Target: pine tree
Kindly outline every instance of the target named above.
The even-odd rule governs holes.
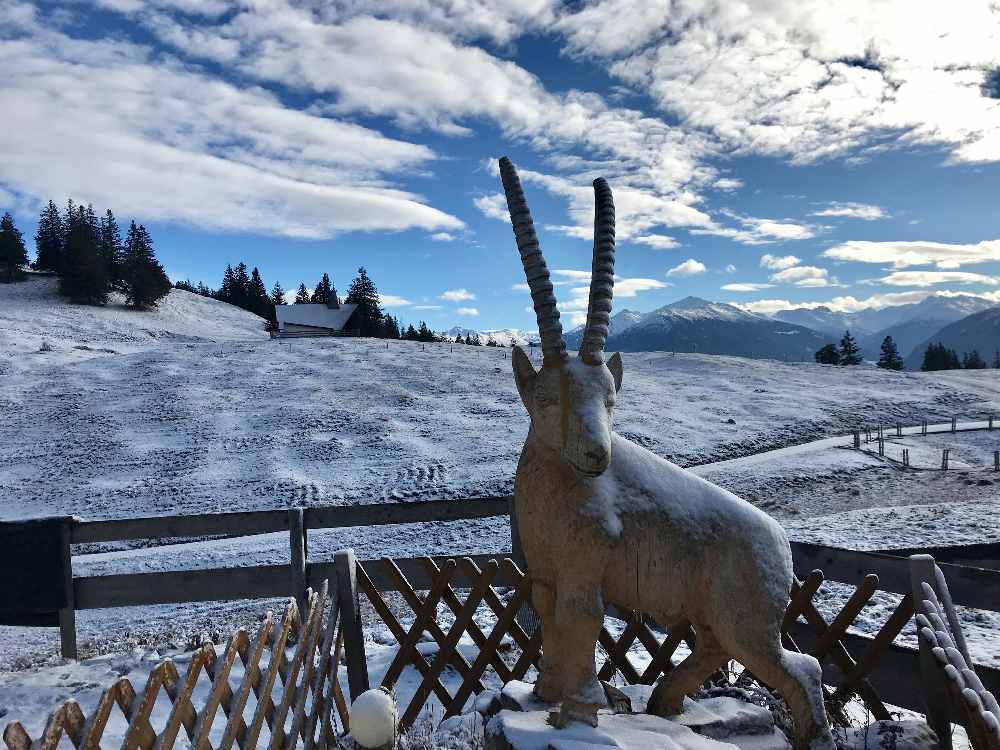
[[[294,300],[294,304],[306,304],[310,303],[310,295],[304,283],[300,283]]]
[[[143,309],[155,306],[170,290],[170,283],[161,265],[156,259],[150,235],[143,225],[137,225],[132,220],[127,236],[122,264],[122,283],[126,296],[126,303],[135,309]]]
[[[387,315],[384,317],[382,337],[384,338],[399,339],[401,335],[399,326],[398,319],[391,315]]]
[[[855,340],[847,329],[840,343],[840,365],[851,366],[860,364],[863,360],[860,350]]]
[[[473,342],[469,333],[467,333],[465,337],[464,343],[467,345],[472,345]]]
[[[359,267],[358,276],[351,282],[345,302],[349,304],[356,304],[357,308],[352,316],[352,320],[355,320],[362,336],[378,336],[382,328],[383,313],[380,306],[379,296],[374,283],[368,275],[364,267]]]
[[[943,369],[960,369],[961,367],[960,361],[955,350],[946,350],[946,358],[947,366]]]
[[[417,331],[411,323],[407,328],[405,333],[403,337],[405,340],[416,341],[420,338]]]
[[[61,227],[63,231],[63,241],[62,243],[64,256],[67,251],[68,240],[71,232],[77,223],[78,219],[77,209],[72,198],[68,198],[66,206],[62,220]],[[61,258],[59,271],[62,272],[63,260]]]
[[[20,280],[24,277],[22,269],[28,262],[27,252],[21,232],[16,228],[12,215],[7,211],[0,220],[0,271],[3,275],[3,280],[9,283]]]
[[[422,342],[434,342],[435,338],[434,334],[425,321],[420,321],[418,332],[418,339]]]
[[[265,285],[257,267],[253,267],[251,275],[247,287],[246,309],[264,318],[272,318],[273,314],[273,306],[268,295]]]
[[[249,305],[249,294],[250,278],[246,264],[244,262],[240,262],[233,272],[233,297],[232,304],[245,309],[251,309]]]
[[[835,345],[831,343],[824,346],[814,353],[815,361],[820,364],[840,365],[840,354]]]
[[[985,361],[977,350],[974,350],[966,356],[963,365],[965,369],[985,369],[987,366]]]
[[[276,281],[272,288],[270,295],[270,300],[272,305],[278,306],[287,304],[284,297],[285,291],[280,282]]]
[[[233,300],[235,282],[234,273],[231,265],[227,265],[224,274],[221,286],[216,294],[217,299],[232,304]]]
[[[903,369],[903,361],[899,354],[898,349],[891,336],[886,336],[881,345],[881,353],[877,365],[879,368],[899,371]]]
[[[462,344],[465,342],[464,341],[460,333],[456,335],[456,337],[454,343]]]
[[[36,259],[34,265],[36,269],[56,272],[60,271],[64,240],[63,221],[54,202],[50,199],[48,204],[40,213],[38,228],[35,238],[36,248]]]
[[[109,287],[107,272],[99,247],[99,230],[96,218],[92,210],[81,205],[64,222],[65,238],[63,256],[61,262],[60,293],[77,303],[102,305],[106,303]]]
[[[1000,369],[1000,349],[995,350],[995,356],[993,361],[993,365],[992,365],[994,369]]]
[[[100,252],[108,274],[110,285],[114,286],[121,281],[123,257],[123,246],[119,228],[112,212],[109,208],[100,220],[99,226],[100,244]]]
[[[328,274],[324,273],[321,279],[316,285],[312,294],[310,301],[315,304],[331,304],[339,308],[339,299],[337,298],[336,291],[332,283]]]
[[[478,333],[475,333],[472,339],[472,345],[475,346],[482,346],[482,343],[480,337]]]

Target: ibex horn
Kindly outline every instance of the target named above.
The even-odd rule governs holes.
[[[567,360],[566,348],[552,283],[538,240],[528,206],[515,167],[507,157],[502,157],[499,163],[501,176],[517,246],[519,251],[532,298],[540,335],[543,357],[543,365],[558,365]]]
[[[587,319],[579,353],[580,357],[589,364],[599,365],[604,363],[603,353],[609,330],[608,326],[612,307],[614,276],[615,242],[615,209],[611,190],[605,178],[598,178],[593,183],[595,195],[595,212],[592,269]]]

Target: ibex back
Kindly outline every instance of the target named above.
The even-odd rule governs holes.
[[[733,657],[785,698],[795,720],[796,749],[829,750],[834,747],[824,708],[820,666],[813,657],[783,649],[780,632],[793,577],[790,547],[781,525],[748,503],[613,433],[611,420],[624,373],[620,354],[604,359],[614,280],[615,220],[611,190],[604,179],[594,181],[596,204],[594,248],[587,320],[578,359],[567,355],[552,285],[516,171],[505,157],[500,169],[514,231],[538,320],[544,364],[537,372],[521,349],[514,349],[513,366],[518,390],[532,422],[517,470],[515,500],[518,529],[532,583],[532,599],[543,626],[543,664],[534,692],[547,701],[563,701],[558,721],[582,720],[595,725],[604,694],[595,674],[594,648],[608,603],[647,613],[667,627],[686,617],[697,633],[693,653],[659,682],[647,710],[664,716],[679,712],[684,698]]]

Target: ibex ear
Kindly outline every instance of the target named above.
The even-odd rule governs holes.
[[[620,390],[623,378],[623,361],[619,353],[616,353],[608,360],[607,365],[611,372],[614,379],[616,392]]]
[[[528,357],[520,346],[514,346],[512,357],[513,370],[518,391],[522,401],[527,408],[531,411],[531,402],[534,390],[534,386],[537,374]]]

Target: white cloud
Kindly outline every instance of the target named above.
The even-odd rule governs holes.
[[[696,0],[663,4],[658,13],[626,13],[621,8],[628,0],[599,0],[559,21],[578,54],[612,57],[611,72],[628,85],[644,87],[662,109],[676,116],[685,127],[705,129],[738,154],[754,153],[789,156],[798,163],[854,152],[858,157],[907,143],[941,144],[950,150],[952,160],[971,162],[1000,160],[1000,103],[980,92],[988,70],[997,64],[1000,30],[995,3],[968,1],[947,7],[900,0],[846,0],[832,5],[824,0],[750,0],[737,4]],[[615,28],[608,41],[601,37],[616,26],[630,30],[627,37]]]
[[[449,242],[457,240],[459,238],[455,235],[447,232],[438,232],[429,236],[432,241],[443,242]]]
[[[623,297],[627,298],[634,297],[640,292],[669,287],[670,285],[655,279],[641,278],[616,278],[614,289],[614,295],[617,297]]]
[[[869,221],[890,218],[881,206],[852,202],[832,202],[825,208],[812,212],[812,216],[826,217],[854,218]]]
[[[890,264],[897,269],[934,264],[937,268],[945,270],[956,269],[964,265],[996,261],[1000,261],[1000,240],[991,240],[972,244],[954,244],[914,241],[883,242],[861,241],[849,241],[830,248],[824,252],[822,256],[837,260],[869,263]]]
[[[770,288],[774,285],[766,283],[729,283],[731,284],[726,284],[721,287],[722,290],[736,292],[752,292],[764,289]]]
[[[439,310],[443,309],[443,306],[439,305],[413,305],[411,309],[416,310]]]
[[[782,270],[790,268],[801,263],[801,259],[795,256],[790,255],[786,256],[776,256],[769,254],[765,254],[760,257],[759,265],[763,268],[767,268],[773,270]]]
[[[376,131],[330,117],[322,117],[286,107],[277,98],[258,88],[239,88],[168,59],[154,59],[148,48],[116,38],[103,40],[74,39],[46,27],[28,13],[12,24],[21,34],[0,39],[0,66],[4,71],[4,126],[0,131],[0,181],[14,191],[40,200],[63,194],[145,220],[172,220],[212,229],[247,230],[297,237],[324,238],[349,230],[459,229],[463,222],[388,183],[385,177],[420,169],[436,155],[426,146],[388,138]]]
[[[659,249],[671,249],[681,246],[674,238],[664,235],[641,235],[631,237],[631,242],[642,244]]]
[[[781,270],[771,275],[770,280],[777,283],[792,283],[798,286],[809,287],[825,287],[838,285],[837,280],[828,278],[828,270],[820,267],[798,265]]]
[[[713,222],[709,228],[696,228],[689,230],[694,235],[713,235],[726,237],[743,244],[752,245],[769,244],[778,242],[809,239],[815,237],[824,227],[801,224],[786,220],[781,221],[742,215],[735,212],[723,209],[720,213],[740,223],[743,228],[726,227]]]
[[[725,268],[725,272],[728,273],[734,273],[737,271],[737,267],[733,264],[728,264]]]
[[[388,308],[393,308],[411,306],[412,302],[400,296],[388,294],[380,293],[379,298],[381,306]]]
[[[688,259],[667,271],[667,276],[679,276],[684,277],[697,275],[705,273],[706,269],[705,265],[696,259]]]
[[[439,295],[442,300],[457,302],[472,300],[476,300],[476,295],[463,288],[460,289],[448,290]]]
[[[717,189],[725,191],[732,191],[743,187],[745,183],[741,180],[736,178],[719,178],[714,182],[713,186]]]
[[[963,284],[981,284],[995,286],[1000,284],[1000,276],[992,276],[975,273],[948,271],[898,271],[877,279],[872,279],[867,283],[878,283],[895,286],[905,286],[926,287],[938,284],[954,283]]]
[[[472,307],[459,307],[456,311],[457,315],[468,316],[479,316],[479,309]]]
[[[742,308],[754,312],[769,314],[786,309],[815,309],[819,307],[826,307],[836,312],[856,312],[862,310],[883,308],[917,303],[930,296],[952,297],[969,294],[966,292],[958,292],[947,290],[942,290],[937,292],[919,291],[895,292],[875,295],[862,299],[851,296],[840,296],[824,301],[794,302],[783,299],[764,299],[746,303],[733,303]],[[1000,305],[1000,290],[992,292],[976,292],[977,296],[989,299]]]
[[[504,194],[500,193],[485,195],[474,198],[473,203],[485,216],[502,221],[506,223],[510,223],[510,217]]]

